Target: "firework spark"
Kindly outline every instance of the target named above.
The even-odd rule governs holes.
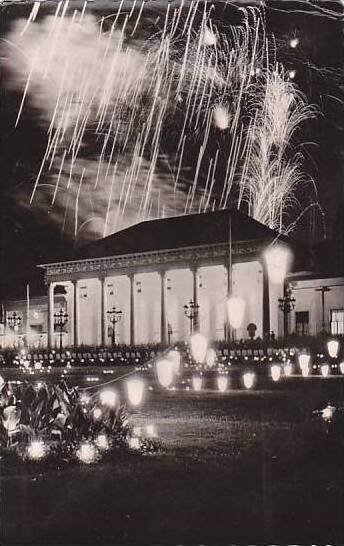
[[[17,118],[17,125],[28,102],[41,114],[40,123],[47,128],[47,145],[31,196],[31,205],[47,208],[68,233],[82,238],[85,232],[105,236],[138,220],[225,207],[239,194],[238,206],[247,201],[251,215],[273,228],[283,229],[284,213],[293,201],[296,185],[302,181],[300,154],[288,158],[287,152],[297,127],[313,113],[281,68],[277,67],[274,55],[274,42],[267,40],[263,18],[257,9],[241,7],[242,23],[223,32],[211,21],[211,9],[192,3],[183,12],[183,6],[167,9],[160,34],[140,39],[140,24],[144,14],[144,6],[126,13],[119,7],[114,17],[98,21],[84,10],[70,14],[67,3],[57,5],[55,14],[37,21],[37,4],[27,21],[18,21],[8,37],[7,60],[12,76],[9,84],[24,91]],[[191,149],[197,160],[190,162]]]

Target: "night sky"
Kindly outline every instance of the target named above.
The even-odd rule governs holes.
[[[289,2],[269,1],[264,9],[267,31],[275,34],[278,60],[289,70],[295,70],[295,82],[307,97],[308,102],[316,105],[320,115],[304,124],[298,137],[304,144],[305,171],[315,180],[326,226],[326,237],[331,238],[336,232],[338,220],[343,213],[344,191],[343,179],[344,171],[344,78],[343,74],[344,58],[344,7],[342,2],[318,2],[315,8],[311,2]],[[42,289],[41,279],[35,270],[35,264],[71,255],[75,242],[57,220],[52,207],[29,208],[28,201],[46,146],[46,126],[40,122],[40,113],[28,100],[25,105],[19,125],[15,129],[15,122],[22,95],[21,91],[5,84],[10,75],[8,67],[2,62],[2,88],[0,121],[1,133],[1,281],[1,298],[12,295],[25,297],[25,283],[30,280],[32,294]],[[32,5],[6,4],[1,7],[1,36],[5,39],[13,24],[19,17],[26,18],[30,13]],[[324,238],[325,234],[321,226],[321,214],[315,208],[313,213],[307,215],[293,236],[315,239]],[[218,2],[213,15],[215,22],[240,24],[238,6],[258,3],[242,1],[235,8]],[[94,2],[86,8],[102,15],[114,12],[113,3]],[[148,8],[146,13],[147,33],[159,10],[156,6],[153,11]],[[52,5],[43,5],[40,10],[39,17],[53,11]],[[291,47],[291,39],[299,39],[297,47]],[[76,244],[81,245],[85,241],[80,238]],[[308,196],[299,195],[305,202]],[[307,193],[309,188],[299,190]]]

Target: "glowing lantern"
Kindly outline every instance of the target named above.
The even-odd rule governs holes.
[[[336,409],[332,406],[329,405],[323,409],[322,412],[322,416],[325,421],[331,421],[333,417],[335,410]]]
[[[231,296],[227,301],[227,306],[228,318],[231,326],[235,329],[239,328],[243,322],[246,303],[242,298],[235,296]]]
[[[321,367],[321,373],[323,377],[327,377],[328,376],[330,372],[330,368],[328,364],[323,364]]]
[[[42,363],[39,361],[34,364],[34,368],[37,370],[41,370],[42,368]]]
[[[276,365],[272,365],[270,369],[271,377],[274,382],[278,382],[280,380],[281,376],[281,368],[279,365],[275,364]]]
[[[250,389],[254,386],[255,378],[255,374],[252,372],[245,372],[243,375],[243,379],[244,385],[246,389]]]
[[[41,441],[37,441],[37,440],[31,442],[27,449],[28,456],[32,459],[34,460],[38,460],[42,458],[43,458],[46,453],[46,449],[45,444]]]
[[[144,386],[144,382],[142,379],[136,378],[132,378],[127,381],[127,389],[129,401],[133,406],[137,406],[141,404],[143,399]]]
[[[97,451],[95,447],[95,446],[88,442],[83,442],[80,446],[79,450],[77,452],[77,456],[79,460],[87,464],[94,463],[97,457]]]
[[[216,357],[216,353],[214,349],[213,348],[209,348],[207,351],[206,356],[206,363],[209,368],[211,368],[215,365]]]
[[[228,382],[228,377],[224,375],[220,375],[217,377],[217,381],[218,389],[220,392],[224,392],[227,390]]]
[[[174,364],[171,360],[163,359],[156,362],[156,370],[159,383],[165,388],[167,388],[171,386],[173,382],[174,376]]]
[[[82,393],[80,397],[80,401],[85,404],[89,402],[90,400],[90,396],[86,393]]]
[[[167,358],[173,362],[174,366],[174,373],[177,375],[179,375],[180,369],[181,357],[179,351],[175,350],[172,350],[168,352]]]
[[[194,376],[192,377],[192,381],[193,389],[196,391],[200,391],[202,388],[202,377],[200,376]]]
[[[287,377],[291,376],[293,372],[293,368],[291,363],[289,362],[288,362],[284,364],[283,368],[285,376]]]
[[[100,408],[95,408],[93,411],[93,416],[95,420],[96,418],[96,420],[101,418],[102,414],[102,412]]]
[[[290,47],[294,49],[298,46],[299,42],[299,40],[296,36],[295,38],[292,38],[289,42]]]
[[[337,340],[329,340],[327,344],[327,349],[330,357],[333,358],[337,358],[338,354],[339,346],[339,341]]]
[[[307,377],[309,375],[310,371],[310,355],[306,353],[303,353],[299,354],[299,363],[302,374],[303,377]]]
[[[199,363],[203,363],[205,360],[207,349],[208,342],[207,342],[206,338],[199,333],[195,333],[190,339],[191,352],[195,361]]]
[[[154,425],[152,424],[146,426],[146,432],[149,437],[155,437],[156,435],[156,430]]]
[[[275,284],[281,284],[284,280],[287,273],[290,262],[290,253],[287,248],[276,245],[267,249],[265,252],[265,259],[267,266],[268,275],[271,282]]]
[[[102,450],[106,450],[109,449],[109,442],[107,437],[106,434],[100,434],[96,437],[95,442],[96,446],[100,449]]]
[[[135,437],[131,437],[129,440],[129,447],[132,449],[139,449],[140,447],[140,442],[139,438]]]
[[[344,361],[339,364],[339,368],[342,375],[343,374],[344,376]]]
[[[106,389],[100,392],[100,400],[103,405],[106,405],[110,407],[114,407],[116,404],[117,399],[117,395],[116,392],[110,389]]]

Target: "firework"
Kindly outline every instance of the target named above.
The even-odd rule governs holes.
[[[210,9],[193,3],[183,12],[183,6],[167,9],[160,34],[144,39],[140,38],[140,27],[145,8],[121,13],[121,4],[114,16],[98,21],[84,10],[70,14],[68,3],[58,4],[55,14],[36,21],[38,3],[27,20],[17,22],[7,40],[7,62],[12,74],[10,85],[22,88],[23,94],[17,118],[17,125],[28,101],[41,113],[41,123],[47,127],[47,145],[32,191],[30,204],[42,209],[50,208],[50,217],[61,223],[63,229],[76,239],[88,233],[103,237],[138,220],[227,207],[233,197],[238,196],[238,207],[247,203],[250,215],[271,227],[281,230],[285,228],[285,213],[295,201],[295,188],[303,181],[301,154],[290,155],[289,148],[296,129],[313,113],[281,67],[274,60],[274,42],[266,37],[264,20],[257,8],[242,8],[242,23],[223,32],[212,22]],[[195,155],[195,161],[190,163],[190,155]]]

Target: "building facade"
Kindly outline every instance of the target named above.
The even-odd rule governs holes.
[[[56,347],[61,346],[106,346],[112,343],[134,345],[153,343],[167,344],[187,340],[192,326],[212,340],[243,339],[248,337],[248,324],[255,325],[255,337],[266,337],[272,332],[277,336],[283,334],[283,317],[278,307],[278,299],[283,296],[284,278],[277,283],[269,278],[265,257],[266,250],[275,244],[293,251],[291,242],[238,211],[225,210],[208,213],[143,222],[111,236],[92,243],[79,251],[69,260],[39,265],[44,269],[47,293],[42,299],[6,304],[7,319],[15,310],[23,316],[16,333],[7,320],[3,336],[3,347],[19,343],[19,338],[28,345]],[[244,302],[244,311],[240,326],[233,331],[228,321],[227,302],[229,296],[236,296]],[[190,317],[190,305],[199,310],[194,318]],[[59,324],[59,314],[64,316],[65,324]]]
[[[315,336],[323,332],[326,332],[335,336],[339,335],[344,336],[344,277],[326,277],[319,275],[297,273],[288,277],[287,282],[295,299],[295,307],[290,316],[290,331],[298,335],[308,335]]]

